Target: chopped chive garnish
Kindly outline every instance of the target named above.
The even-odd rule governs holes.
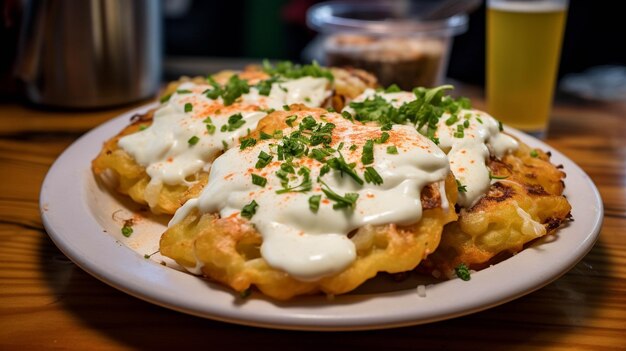
[[[276,82],[277,82],[279,77],[275,76],[268,79],[261,81],[256,85],[255,86],[258,90],[260,95],[267,96],[269,96],[271,91],[272,85]]]
[[[464,185],[458,180],[456,180],[457,186],[457,188],[458,192],[463,193],[467,192],[466,185]]]
[[[508,178],[510,176],[503,176],[493,175],[490,171],[489,174],[489,178],[492,180],[499,180]]]
[[[255,200],[251,200],[253,201],[243,207],[241,212],[241,216],[250,219],[253,217],[256,212],[256,210],[258,207],[258,205]]]
[[[326,164],[320,168],[320,172],[319,176],[320,178],[329,172],[330,172],[331,167],[327,164]]]
[[[130,237],[130,236],[133,232],[133,228],[125,225],[121,229],[121,233],[126,237]]]
[[[351,145],[349,149],[350,151],[354,151],[358,148],[356,144],[352,144],[354,145]]]
[[[268,140],[272,138],[272,135],[266,133],[262,131],[260,133],[260,139],[263,140]]]
[[[354,208],[359,195],[358,193],[346,193],[343,197],[335,192],[324,182],[320,180],[322,184],[322,190],[329,200],[335,202],[332,209],[350,208]]]
[[[470,123],[469,124],[469,120],[465,120],[463,124],[464,128],[468,128]]]
[[[455,267],[455,273],[460,279],[464,281],[468,281],[471,279],[470,272],[467,266],[463,263],[462,263]]]
[[[283,105],[283,110],[288,111],[290,111],[290,109],[289,105]]]
[[[220,130],[221,132],[232,131],[233,131],[244,125],[246,122],[243,118],[243,117],[241,113],[231,115],[228,119],[228,120],[227,124],[223,125]]]
[[[216,126],[212,124],[206,124],[206,128],[208,133],[212,135],[213,134],[214,134],[216,130]]]
[[[148,127],[145,125],[140,125],[139,127],[139,131],[142,131],[146,129]]]
[[[538,153],[534,148],[532,151],[531,149],[530,155],[531,157],[536,158],[540,155]]]
[[[351,113],[347,111],[343,111],[341,114],[343,118],[347,119],[352,121],[353,119],[353,117]]]
[[[386,142],[389,138],[389,133],[385,132],[382,132],[381,136],[374,141],[378,144],[382,144]]]
[[[398,154],[398,151],[396,146],[394,145],[390,146],[388,146],[387,149],[387,153],[390,154]]]
[[[309,197],[308,201],[310,210],[316,212],[318,211],[321,199],[321,195],[314,195],[310,197]]]
[[[160,103],[164,103],[169,101],[172,95],[173,94],[170,94],[166,95],[160,98]]]
[[[270,155],[263,151],[261,151],[258,156],[258,160],[256,164],[255,163],[255,168],[259,169],[263,168],[269,164],[272,160],[273,158],[274,157]]]
[[[368,183],[372,183],[376,185],[378,185],[383,184],[383,180],[379,173],[372,167],[366,167],[364,174],[365,181]]]
[[[251,174],[252,178],[252,182],[255,186],[256,185],[263,187],[267,184],[267,180],[266,178],[253,173]]]
[[[342,176],[345,172],[356,182],[361,186],[364,182],[353,169],[357,165],[353,164],[348,164],[340,154],[340,157],[333,157],[326,162],[328,167],[340,171]]]
[[[241,139],[240,150],[244,150],[245,148],[254,146],[257,142],[256,139],[252,138],[247,138],[245,139]]]
[[[293,123],[297,118],[299,116],[295,115],[290,115],[292,116],[288,116],[285,121],[286,123],[289,127],[293,127]]]
[[[200,139],[200,138],[196,136],[192,136],[189,140],[188,138],[188,144],[190,145],[194,145],[198,143]]]
[[[192,93],[192,91],[187,89],[183,89],[175,91],[179,94],[188,94]]]
[[[397,84],[393,84],[389,86],[384,90],[385,92],[386,93],[393,93],[402,91]]]
[[[481,124],[483,124],[483,121],[478,117],[476,117],[476,120]]]
[[[363,153],[361,159],[362,163],[365,164],[369,164],[373,163],[374,159],[373,151],[374,149],[374,144],[373,140],[367,140],[364,146],[363,147]]]
[[[265,60],[263,63],[263,70],[267,73],[273,76],[279,76],[292,79],[302,78],[308,76],[327,79],[332,82],[334,78],[331,72],[327,69],[321,67],[314,60],[312,64],[306,65],[300,65],[287,61],[279,62],[275,65],[272,65],[269,61]]]
[[[337,111],[332,107],[328,107],[327,110],[327,111],[332,113]]]
[[[185,103],[184,108],[184,112],[187,113],[192,111],[193,109],[193,105],[190,103]]]
[[[447,119],[446,118],[445,124],[448,126],[450,126],[454,124],[458,119],[457,115],[452,115],[452,116]]]
[[[503,131],[503,125],[501,121],[498,121],[498,125],[499,131]]]

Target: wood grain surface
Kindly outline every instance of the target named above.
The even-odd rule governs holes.
[[[605,206],[604,222],[600,237],[592,251],[568,273],[553,283],[535,292],[500,306],[464,317],[425,325],[378,331],[319,333],[282,331],[238,326],[199,318],[168,310],[137,299],[100,282],[73,264],[52,243],[42,225],[38,205],[40,186],[48,169],[58,155],[84,132],[132,107],[96,112],[51,112],[9,103],[0,104],[0,350],[55,349],[99,350],[149,349],[181,349],[196,347],[213,350],[264,349],[299,350],[352,349],[403,350],[426,349],[579,350],[624,349],[626,345],[626,104],[598,104],[576,101],[557,104],[554,111],[547,143],[573,160],[589,174],[600,190]],[[480,92],[468,90],[476,105],[481,106]]]

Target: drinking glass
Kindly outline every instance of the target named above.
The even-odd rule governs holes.
[[[504,123],[539,137],[544,137],[547,131],[560,54],[562,40],[568,4],[568,0],[487,0],[487,70],[486,89],[487,109],[490,114]]]

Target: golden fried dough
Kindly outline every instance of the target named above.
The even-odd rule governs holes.
[[[492,159],[489,164],[492,174],[506,179],[495,180],[486,195],[469,210],[461,209],[458,221],[446,225],[440,245],[421,267],[432,271],[437,276],[441,274],[452,278],[454,268],[462,263],[471,268],[480,269],[491,263],[494,258],[514,254],[522,250],[524,245],[535,239],[551,233],[561,225],[569,216],[571,206],[562,194],[564,173],[549,162],[549,156],[541,150],[534,150],[520,142],[519,150],[505,156],[502,161]]]
[[[200,262],[202,274],[211,279],[227,285],[237,291],[242,292],[254,285],[266,295],[279,300],[285,300],[297,295],[309,294],[321,291],[327,294],[341,294],[351,291],[380,272],[397,273],[412,270],[438,246],[443,225],[457,219],[453,208],[442,209],[438,187],[430,185],[422,191],[423,216],[418,223],[408,226],[397,226],[393,224],[362,227],[350,236],[357,250],[357,259],[341,273],[312,282],[305,282],[294,279],[287,274],[269,266],[259,253],[263,238],[247,221],[237,217],[219,218],[213,214],[200,214],[196,208],[179,223],[169,228],[161,238],[160,249],[162,254],[172,258],[185,267],[195,267]],[[448,203],[455,203],[457,194],[455,180],[449,175],[445,185]]]
[[[139,131],[151,125],[154,111],[150,111],[144,115],[134,116],[131,124],[114,137],[105,142],[100,154],[92,161],[92,170],[96,176],[106,179],[106,183],[110,184],[120,193],[130,196],[135,202],[149,206],[152,212],[158,214],[172,214],[187,200],[197,196],[206,183],[208,176],[207,172],[200,172],[187,179],[191,186],[183,184],[174,185],[164,184],[156,194],[146,193],[150,178],[143,167],[136,162],[132,156],[118,146],[118,142],[122,137]],[[333,68],[331,73],[336,74],[334,82],[334,95],[329,99],[338,111],[343,108],[343,104],[362,92],[367,88],[376,86],[376,80],[366,72],[358,70]],[[259,66],[249,66],[243,72],[229,71],[222,71],[212,76],[217,82],[222,84],[235,74],[253,84],[269,77]],[[180,85],[186,82],[206,83],[206,79],[202,77],[183,77],[177,81],[171,83],[162,91],[162,96],[167,97],[176,91]]]

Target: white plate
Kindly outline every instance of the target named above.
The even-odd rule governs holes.
[[[529,248],[503,262],[473,274],[470,281],[453,280],[427,285],[426,297],[420,297],[414,287],[425,282],[412,279],[399,283],[383,278],[376,279],[355,292],[330,299],[322,296],[299,297],[289,302],[274,302],[255,294],[244,300],[220,286],[170,267],[161,265],[162,259],[158,254],[146,259],[142,255],[156,251],[159,234],[164,230],[167,219],[147,216],[136,223],[131,237],[127,239],[119,233],[123,221],[138,211],[132,204],[97,184],[90,170],[90,162],[98,154],[103,142],[120,131],[126,125],[133,114],[145,111],[154,105],[147,105],[110,121],[84,135],[66,150],[52,166],[43,184],[40,201],[44,226],[56,245],[81,268],[113,287],[152,303],[193,315],[240,324],[287,329],[314,330],[346,330],[377,329],[426,323],[473,313],[507,302],[545,286],[571,269],[592,247],[599,233],[603,216],[602,201],[596,188],[590,179],[577,165],[560,153],[541,142],[518,131],[506,130],[531,146],[552,151],[552,162],[563,165],[567,175],[565,192],[573,208],[572,213],[575,220],[546,239],[536,242]]]

